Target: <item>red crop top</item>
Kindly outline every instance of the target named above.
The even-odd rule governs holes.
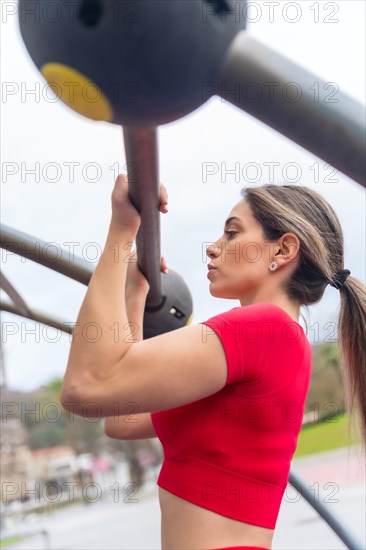
[[[199,506],[231,518],[271,529],[275,528],[283,495],[287,485],[291,461],[297,445],[311,373],[311,346],[303,330],[281,307],[271,303],[262,302],[251,305],[235,307],[201,323],[203,340],[208,341],[216,333],[220,339],[226,355],[228,374],[226,385],[218,392],[200,400],[171,409],[151,413],[152,423],[163,447],[164,459],[157,484],[168,491]]]

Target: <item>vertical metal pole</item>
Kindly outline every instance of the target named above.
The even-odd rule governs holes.
[[[138,266],[147,279],[150,285],[150,290],[147,296],[146,305],[147,310],[159,307],[163,301],[161,285],[160,265],[161,261],[160,242],[160,214],[159,210],[160,196],[160,188],[158,164],[158,155],[157,132],[156,127],[141,128],[135,127],[123,127],[123,131],[127,164],[130,200],[141,215],[141,225],[136,237],[136,242],[138,261]]]

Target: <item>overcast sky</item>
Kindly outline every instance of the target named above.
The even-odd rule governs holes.
[[[240,199],[240,191],[244,185],[262,185],[266,183],[294,183],[295,170],[289,163],[298,164],[300,177],[296,183],[313,188],[324,196],[337,212],[343,228],[345,240],[345,266],[365,284],[365,191],[361,186],[327,166],[323,161],[216,96],[189,116],[159,128],[160,180],[166,185],[169,195],[169,213],[161,216],[161,249],[169,266],[183,276],[192,294],[194,306],[193,324],[241,304],[237,301],[216,299],[210,296],[207,263],[203,258],[203,243],[212,242],[221,235],[223,223],[231,209]],[[94,122],[76,114],[62,103],[48,100],[45,81],[35,67],[21,39],[16,15],[5,15],[4,6],[15,2],[2,2],[1,65],[2,91],[2,120],[1,125],[2,191],[1,222],[62,248],[74,247],[75,254],[96,264],[104,243],[110,219],[110,195],[114,185],[116,169],[123,171],[125,160],[121,127],[106,123]],[[365,1],[341,1],[333,2],[279,2],[271,23],[269,7],[262,2],[254,2],[248,32],[326,81],[334,83],[361,103],[365,103]],[[71,337],[22,318],[2,312],[2,338],[8,386],[25,390],[34,388],[65,372]],[[68,322],[75,321],[86,291],[85,287],[32,262],[2,251],[3,271],[30,306]],[[308,335],[310,341],[323,341],[332,334],[339,310],[339,292],[328,286],[322,301],[309,308],[309,316],[303,311],[310,329]],[[240,162],[241,179],[229,174],[224,178],[222,163],[230,170]],[[204,179],[203,167],[208,162],[217,163],[217,173]],[[271,182],[268,163],[277,163]],[[70,164],[75,162],[74,178],[70,180]],[[26,172],[35,168],[39,176]],[[32,88],[36,94],[27,93]]]

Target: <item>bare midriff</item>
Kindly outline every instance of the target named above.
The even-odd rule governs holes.
[[[271,549],[274,530],[235,520],[196,505],[169,492],[159,486],[159,500],[161,512],[161,532],[162,550],[181,550],[213,549],[218,547],[247,545],[252,546],[257,546]]]

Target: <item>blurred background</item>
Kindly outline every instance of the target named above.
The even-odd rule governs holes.
[[[70,346],[70,335],[1,311],[1,345],[2,423],[1,438],[3,533],[2,545],[17,548],[159,548],[160,532],[156,483],[163,452],[157,439],[126,442],[113,440],[104,435],[102,422],[71,416],[59,406],[59,394]],[[208,290],[205,246],[218,238],[228,213],[239,200],[241,188],[269,183],[308,185],[323,195],[337,212],[343,228],[345,241],[345,267],[365,284],[365,189],[273,130],[216,97],[189,116],[159,128],[160,174],[169,194],[169,213],[161,216],[161,250],[171,268],[183,276],[192,294],[194,307],[193,324],[239,304],[235,301],[213,299]],[[1,2],[1,171],[1,222],[49,243],[50,256],[63,248],[96,266],[103,248],[110,219],[110,196],[118,173],[126,172],[122,128],[78,116],[54,96],[31,61],[20,36],[14,2]],[[307,400],[303,426],[294,460],[327,503],[333,488],[338,502],[332,506],[365,541],[365,495],[364,464],[357,456],[360,440],[348,438],[341,369],[337,345],[338,291],[329,285],[321,302],[308,308],[300,319],[313,348],[313,375]],[[328,82],[330,92],[340,89],[365,104],[365,2],[346,0],[334,2],[280,2],[249,2],[248,32]],[[2,271],[29,305],[63,321],[74,323],[86,290],[84,286],[2,249]],[[289,494],[281,511],[273,548],[345,548],[302,499]],[[20,529],[39,534],[27,539],[13,533]],[[1,290],[1,300],[9,300]]]

